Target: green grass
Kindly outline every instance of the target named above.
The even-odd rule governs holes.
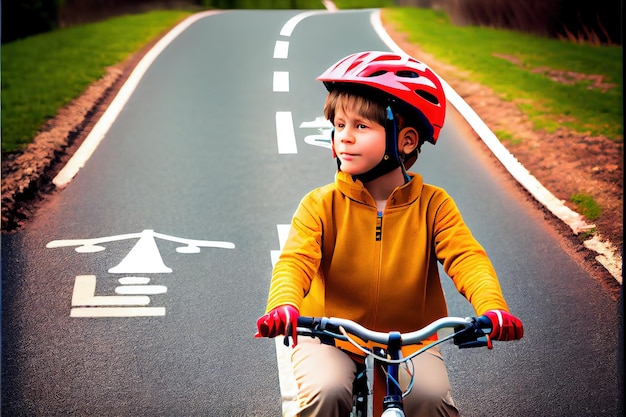
[[[106,67],[121,62],[190,13],[185,11],[155,11],[149,13],[125,16],[93,24],[84,25],[35,36],[2,45],[2,115],[2,152],[11,152],[29,144],[47,119],[54,117],[59,109],[81,94],[89,85],[104,75]]]
[[[588,220],[594,220],[600,217],[602,213],[602,209],[594,199],[593,197],[587,194],[582,193],[578,193],[571,196],[570,201],[575,204],[579,212],[585,216]]]
[[[581,133],[602,134],[619,143],[623,142],[622,73],[622,48],[617,46],[598,46],[586,44],[576,44],[565,41],[534,36],[518,32],[471,26],[460,27],[452,24],[445,13],[428,9],[406,8],[394,8],[384,10],[385,19],[393,22],[397,29],[409,34],[409,39],[438,60],[470,73],[469,79],[490,87],[505,99],[517,103],[521,110],[530,117],[536,128],[551,132],[563,125]],[[568,85],[551,80],[545,73],[538,72],[542,67],[563,72],[569,71],[589,75],[603,75],[603,82],[615,85],[605,92],[595,88],[588,88],[592,81],[587,80]]]
[[[521,143],[522,139],[517,138],[514,133],[504,130],[495,130],[494,133],[500,140],[500,141],[508,144],[512,144],[512,145]]]

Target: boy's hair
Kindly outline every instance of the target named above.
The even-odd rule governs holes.
[[[383,126],[385,125],[386,117],[385,107],[377,101],[371,99],[363,95],[360,95],[346,90],[336,89],[328,93],[324,107],[324,116],[334,124],[334,120],[337,108],[340,107],[344,112],[349,109],[354,111],[361,116],[365,118],[376,122]]]
[[[334,124],[334,120],[337,109],[339,105],[343,110],[350,109],[363,117],[376,122],[386,127],[387,115],[386,109],[389,105],[398,121],[398,131],[406,127],[413,127],[417,131],[419,136],[418,145],[415,152],[412,156],[414,162],[429,131],[422,120],[423,116],[419,115],[409,106],[400,101],[389,96],[373,88],[352,84],[346,84],[341,86],[337,86],[328,93],[324,106],[324,116]]]

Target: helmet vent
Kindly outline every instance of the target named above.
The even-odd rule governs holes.
[[[422,90],[415,90],[415,93],[426,100],[433,104],[438,105],[440,104],[438,99],[437,98],[437,97],[430,93]]]
[[[416,72],[412,71],[402,70],[404,71],[399,71],[395,74],[399,77],[408,78],[417,78],[421,76]]]
[[[369,75],[369,77],[374,77],[386,74],[389,71],[383,70],[379,70]]]

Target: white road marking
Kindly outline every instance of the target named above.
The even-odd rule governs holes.
[[[150,282],[150,278],[146,277],[123,277],[118,279],[118,283],[125,285],[137,285],[146,284]]]
[[[280,112],[276,112],[276,126],[278,149],[279,154],[297,154],[297,147],[291,112],[278,111]]]
[[[284,346],[282,337],[275,338],[280,390],[281,394],[282,410],[282,416],[296,416],[299,408],[297,399],[298,393],[297,385],[291,364],[291,348]],[[272,267],[275,265],[283,248],[288,236],[290,228],[290,224],[278,224],[277,228],[279,240],[279,250],[271,250]]]
[[[273,75],[273,92],[289,92],[289,72],[281,71],[275,71]]]
[[[94,318],[117,317],[144,317],[165,316],[167,310],[163,307],[111,307],[105,308],[73,308],[70,313],[70,317],[81,318]]]
[[[299,408],[297,397],[298,390],[291,364],[291,349],[282,343],[282,337],[275,338],[282,407],[282,417],[298,416]],[[297,148],[291,112],[276,112],[276,124],[278,147],[279,154],[297,154]],[[316,14],[325,13],[322,11],[313,11],[299,14],[290,19],[281,29],[280,35],[289,37],[299,22],[306,18]],[[272,266],[277,262],[289,232],[290,224],[277,224],[279,238],[280,250],[271,250]],[[286,59],[288,55],[288,42],[278,40],[275,45],[274,58]],[[277,90],[277,76],[275,71],[274,76],[274,91],[289,91],[288,82],[288,73],[285,72],[287,85],[285,90]],[[337,7],[330,1],[324,1],[325,8],[335,11]],[[324,139],[320,137],[311,139],[315,144],[317,139]]]
[[[171,269],[164,265],[154,238],[157,238],[186,245],[176,248],[177,253],[191,254],[199,253],[201,247],[209,247],[229,249],[235,248],[233,242],[201,240],[182,238],[159,233],[151,229],[147,229],[142,232],[88,239],[78,239],[56,240],[49,242],[45,247],[50,248],[56,248],[72,246],[76,246],[75,251],[81,253],[95,253],[106,249],[100,244],[124,240],[140,238],[139,240],[119,265],[110,269],[109,273],[171,273]]]
[[[289,42],[287,41],[276,41],[275,45],[273,58],[278,59],[287,59],[288,57]]]
[[[132,295],[109,296],[96,296],[96,275],[78,275],[75,279],[70,312],[70,317],[77,317],[81,318],[94,317],[131,317],[164,316],[166,311],[164,307],[143,307],[150,303],[150,298],[146,295],[136,295],[139,294],[164,294],[167,290],[166,286],[156,285],[142,285],[119,287],[114,291],[119,294],[130,294]],[[128,277],[136,280],[138,277]]]
[[[167,287],[162,285],[123,285],[115,288],[115,293],[122,295],[148,295],[163,294],[167,292]]]
[[[148,305],[151,299],[147,296],[95,296],[96,282],[96,275],[80,275],[75,277],[75,282],[72,299],[72,306],[86,306],[90,307],[109,306]]]
[[[331,135],[333,126],[331,122],[324,117],[317,117],[314,121],[304,122],[301,123],[300,128],[313,128],[318,130],[321,134],[312,135],[308,135],[304,138],[304,142],[310,145],[315,146],[323,147],[328,149],[332,149],[332,139]]]
[[[131,276],[122,277],[117,280],[122,285],[115,288],[115,296],[96,296],[96,275],[80,275],[75,278],[70,315],[72,317],[126,317],[149,316],[164,316],[166,311],[164,307],[137,307],[148,305],[151,301],[149,295],[163,294],[167,292],[167,287],[163,285],[147,285],[150,281],[149,277]],[[176,248],[176,253],[191,254],[199,253],[202,247],[214,247],[231,249],[235,247],[233,243],[227,242],[187,239],[155,232],[149,228],[141,232],[90,239],[55,240],[48,243],[45,247],[54,248],[76,246],[75,250],[80,253],[95,253],[107,249],[100,244],[130,239],[138,239],[131,250],[118,265],[108,270],[109,273],[171,273],[172,269],[164,264],[155,240],[157,238],[185,245]]]
[[[141,234],[140,238],[122,261],[116,266],[109,269],[108,273],[120,273],[124,274],[133,273],[171,273],[172,269],[166,266],[163,261],[158,248],[156,244],[152,230],[144,230]]]
[[[309,12],[302,13],[293,17],[288,21],[283,26],[280,32],[280,35],[290,37],[297,24],[304,19],[311,16],[316,14],[325,13],[325,11],[311,11]]]

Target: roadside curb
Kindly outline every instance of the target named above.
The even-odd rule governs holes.
[[[540,183],[506,148],[497,137],[472,108],[465,101],[443,78],[439,77],[444,88],[447,99],[456,109],[504,167],[536,200],[572,230],[575,235],[591,232],[596,226],[586,222],[583,216],[568,207]],[[618,254],[614,245],[606,241],[596,232],[591,234],[591,238],[583,241],[584,247],[598,254],[595,258],[615,279],[621,286],[622,282],[622,257]],[[391,50],[398,54],[407,55],[405,51],[397,45],[385,30],[381,20],[380,9],[371,14],[371,23],[381,39]]]
[[[583,216],[567,207],[563,202],[557,198],[536,179],[506,148],[475,112],[452,87],[442,80],[447,99],[457,110],[505,168],[536,200],[572,230],[575,235],[592,231],[596,226],[586,222]],[[585,247],[597,253],[596,260],[622,285],[622,257],[616,254],[616,250],[610,242],[604,241],[596,231],[589,240],[582,241]]]

